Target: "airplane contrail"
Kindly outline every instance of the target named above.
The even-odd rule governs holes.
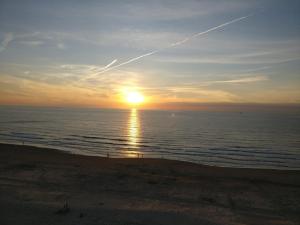
[[[114,66],[108,68],[108,66],[106,66],[106,68],[98,73],[99,74],[105,73],[106,72],[112,70],[130,63],[138,60],[144,57],[146,57],[162,51],[180,45],[193,39],[199,36],[206,34],[210,32],[221,28],[234,23],[245,19],[253,15],[254,14],[250,14],[250,15],[245,16],[234,19],[227,22],[214,27],[202,32],[199,32],[183,39],[177,42],[173,43],[166,47],[152,51],[150,52],[139,56],[128,60],[124,62]],[[110,63],[109,66],[110,66],[114,63]]]
[[[172,44],[169,46],[171,47],[175,46],[180,45],[194,38],[205,34],[218,29],[231,24],[247,18],[253,15],[251,13],[250,15],[238,18],[222,24],[215,27],[209,29],[205,31],[197,33],[193,35],[182,40]]]
[[[116,68],[124,65],[135,61],[139,59],[144,57],[149,56],[156,53],[161,51],[161,48],[160,50],[156,50],[145,54],[139,56],[131,59],[129,60],[114,66],[100,72],[100,73],[104,73],[105,72]]]
[[[118,61],[117,60],[117,59],[114,59],[113,61],[102,68],[100,69],[103,70],[107,69]]]
[[[104,71],[108,69],[119,60],[115,59],[114,60],[105,66],[99,69],[97,67],[96,72],[96,74],[102,73]],[[95,74],[91,74],[89,75],[84,77],[80,79],[80,81],[86,79],[84,80],[91,78],[92,76],[93,78]]]

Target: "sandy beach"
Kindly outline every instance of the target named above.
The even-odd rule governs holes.
[[[288,171],[253,169],[220,168],[162,159],[117,159],[74,155],[55,150],[27,146],[0,144],[0,225],[37,224],[96,224],[111,225],[168,224],[172,225],[199,224],[300,224],[300,171]]]

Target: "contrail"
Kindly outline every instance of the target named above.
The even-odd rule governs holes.
[[[176,46],[180,45],[191,40],[192,39],[196,38],[196,37],[204,35],[210,32],[221,28],[234,23],[245,19],[253,15],[254,14],[250,14],[250,15],[245,16],[234,19],[227,22],[219,25],[215,27],[209,29],[205,31],[194,34],[179,41],[171,44],[168,46],[164,48],[155,50],[150,52],[131,59],[129,60],[114,66],[108,68],[106,67],[105,69],[98,73],[99,74],[105,73],[106,72],[117,68],[130,63],[138,60],[144,57],[149,56],[167,49],[172,48]],[[108,65],[110,66],[113,64],[111,63]]]
[[[117,65],[109,68],[105,70],[100,72],[100,73],[104,73],[105,72],[119,67],[135,61],[140,59],[141,58],[148,56],[149,56],[158,52],[162,51],[162,49],[158,50],[157,50],[144,54],[137,57],[136,57],[124,62]]]
[[[182,40],[172,44],[169,46],[171,47],[175,46],[180,45],[192,39],[205,34],[218,29],[231,24],[247,18],[251,16],[252,16],[252,14],[250,15],[238,18],[222,24],[218,26],[214,27],[202,32],[197,33],[193,35]]]
[[[117,59],[113,60],[113,61],[102,68],[100,69],[103,70],[107,69],[118,61],[117,60]]]
[[[97,67],[96,71],[96,75],[102,73],[102,72],[107,70],[108,69],[119,60],[115,59],[114,60],[105,66],[99,69]],[[91,74],[85,77],[80,79],[80,81],[84,79],[88,79],[92,77],[94,77],[95,74]]]

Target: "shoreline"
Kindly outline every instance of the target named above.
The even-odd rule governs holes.
[[[264,170],[293,171],[300,171],[300,167],[298,168],[293,167],[289,166],[271,167],[258,167],[252,166],[254,167],[248,166],[243,167],[235,166],[234,166],[211,165],[199,162],[188,161],[188,160],[173,159],[161,157],[144,157],[144,154],[140,153],[132,153],[132,155],[136,155],[136,157],[122,157],[114,156],[108,153],[108,156],[103,156],[96,154],[92,154],[81,152],[80,152],[75,148],[55,147],[51,147],[43,145],[35,144],[19,143],[1,142],[0,140],[0,146],[3,145],[18,146],[22,146],[25,148],[29,147],[46,150],[57,151],[67,154],[85,156],[104,158],[119,159],[128,159],[126,158],[135,159],[141,159],[139,158],[148,159],[160,159],[174,161],[182,162],[186,163],[190,163],[202,166],[215,167],[222,168],[243,169],[249,169],[254,170],[252,169]]]
[[[300,170],[285,170],[219,167],[203,165],[188,162],[164,159],[144,158],[111,158],[71,154],[60,150],[22,145],[0,144],[0,206],[3,215],[0,219],[1,224],[104,224],[110,225],[133,224],[297,224],[300,220]],[[67,201],[70,211],[64,212],[64,206]]]

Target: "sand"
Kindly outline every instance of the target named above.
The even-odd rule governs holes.
[[[132,225],[147,224],[151,225],[168,224],[173,225],[204,224],[300,224],[300,171],[287,171],[255,169],[245,169],[223,168],[204,166],[191,163],[161,159],[117,159],[74,155],[55,150],[25,146],[0,144],[0,225],[36,225],[75,224]]]

